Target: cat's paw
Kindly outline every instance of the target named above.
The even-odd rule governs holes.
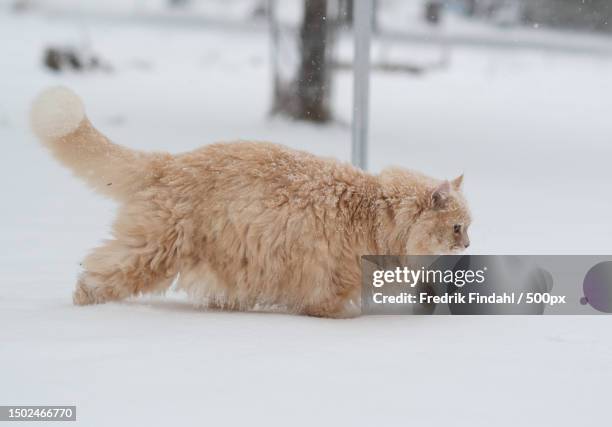
[[[361,313],[361,309],[349,303],[340,303],[333,305],[318,305],[305,307],[301,312],[301,314],[313,317],[317,317],[335,319],[346,319],[358,317]]]
[[[83,279],[79,279],[75,290],[73,294],[73,303],[76,305],[88,305],[95,304],[96,302],[94,295],[91,289],[88,288]]]

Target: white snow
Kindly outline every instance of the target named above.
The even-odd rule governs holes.
[[[589,425],[606,423],[612,355],[609,317],[370,317],[338,321],[279,315],[207,312],[193,309],[180,293],[92,307],[73,307],[71,294],[83,255],[107,236],[115,205],[92,193],[55,162],[27,129],[27,113],[36,94],[49,85],[66,85],[82,96],[92,122],[116,141],[135,148],[180,152],[217,140],[265,139],[345,160],[349,159],[352,75],[343,71],[336,76],[333,100],[338,122],[324,128],[269,118],[270,80],[267,33],[256,27],[222,29],[221,25],[202,27],[67,19],[34,14],[16,15],[0,12],[0,140],[5,153],[0,158],[0,404],[77,404],[79,426],[238,425]],[[452,48],[448,67],[422,76],[375,73],[372,80],[371,163],[373,172],[393,163],[449,179],[465,172],[464,187],[474,213],[470,252],[487,254],[610,253],[612,248],[611,154],[612,60],[604,56],[575,55],[534,51]],[[113,72],[54,75],[41,67],[42,47],[50,43],[85,45],[113,65]],[[390,58],[414,61],[437,56],[440,48],[375,42]]]

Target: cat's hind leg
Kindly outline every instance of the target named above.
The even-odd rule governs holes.
[[[119,240],[113,240],[107,242],[87,256],[83,263],[84,271],[80,276],[73,297],[73,302],[77,305],[95,304],[121,300],[134,295],[163,292],[170,287],[177,273],[172,265],[173,261],[165,258],[162,249],[138,246]]]

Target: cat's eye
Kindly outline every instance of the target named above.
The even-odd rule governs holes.
[[[456,233],[457,234],[461,232],[461,225],[459,224],[455,224],[453,228],[454,233]]]

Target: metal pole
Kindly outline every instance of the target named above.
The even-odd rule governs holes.
[[[353,67],[354,75],[353,102],[352,141],[352,164],[365,170],[367,170],[367,154],[369,107],[370,49],[370,42],[372,26],[373,0],[354,0],[354,21],[353,25],[355,42],[354,47],[354,63]]]

